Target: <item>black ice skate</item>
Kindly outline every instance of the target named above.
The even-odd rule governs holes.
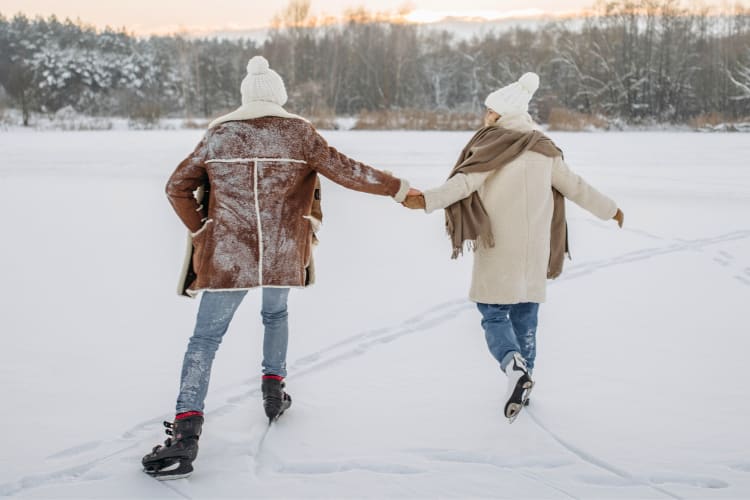
[[[198,442],[204,420],[202,414],[193,411],[193,414],[183,418],[175,419],[174,423],[164,421],[165,431],[170,437],[161,445],[157,445],[150,453],[143,457],[142,461],[144,472],[157,479],[162,480],[177,479],[187,477],[193,472],[192,462],[196,459],[198,452]]]
[[[509,423],[513,423],[523,408],[527,406],[530,394],[534,384],[528,372],[525,362],[517,352],[505,370],[508,379],[508,388],[504,410],[505,416],[509,419]]]
[[[279,418],[291,405],[291,396],[284,391],[285,384],[282,377],[274,375],[263,375],[262,382],[263,405],[266,414],[269,419],[269,424]]]

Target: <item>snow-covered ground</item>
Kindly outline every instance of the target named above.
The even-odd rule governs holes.
[[[23,132],[0,132],[0,211],[3,217],[0,359],[0,496],[44,498],[382,497],[603,498],[750,498],[750,379],[748,310],[750,291],[750,142],[745,135],[654,133],[552,134],[577,172],[618,201],[626,215],[623,231],[573,207],[569,208],[573,259],[562,278],[551,284],[548,303],[541,308],[538,357],[532,406],[511,426],[502,417],[503,376],[486,349],[477,311],[466,299],[471,258],[451,262],[441,214],[411,212],[387,199],[358,194],[324,183],[325,224],[317,254],[319,284],[291,294],[290,389],[295,405],[267,434],[259,393],[261,334],[258,292],[248,294],[217,356],[196,472],[191,478],[162,484],[141,473],[139,458],[162,439],[161,421],[172,417],[182,353],[192,329],[197,303],[174,294],[186,233],[162,194],[166,177],[198,140],[200,131]],[[442,182],[469,133],[378,132],[325,132],[331,143],[350,155],[408,178],[419,188]]]

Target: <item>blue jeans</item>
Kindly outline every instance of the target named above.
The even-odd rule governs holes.
[[[208,388],[212,364],[217,350],[236,310],[247,293],[244,289],[235,291],[203,292],[201,300],[194,332],[189,341],[182,366],[180,389],[175,412],[203,411],[204,403]],[[262,315],[264,327],[263,358],[262,369],[263,374],[271,374],[286,377],[286,359],[288,340],[288,324],[287,301],[289,292],[289,288],[263,288],[262,293]]]
[[[491,353],[500,364],[503,372],[515,352],[519,352],[526,362],[529,373],[533,370],[536,353],[536,334],[539,303],[522,303],[509,305],[487,304],[478,303],[477,306],[483,317],[482,322],[488,347]]]

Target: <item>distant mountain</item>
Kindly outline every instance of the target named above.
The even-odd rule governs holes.
[[[566,22],[569,26],[573,26],[581,24],[583,18],[570,18],[552,15],[544,15],[540,16],[512,18],[493,20],[487,20],[472,18],[465,18],[451,17],[430,23],[425,23],[421,25],[426,28],[438,30],[445,30],[453,33],[459,38],[470,38],[475,35],[481,35],[491,31],[500,32],[506,31],[518,27],[532,29],[539,28],[551,22]]]
[[[471,17],[446,17],[437,21],[425,23],[414,23],[425,29],[444,30],[454,33],[458,38],[470,38],[475,35],[481,35],[490,31],[501,32],[518,27],[533,29],[538,28],[552,22],[565,22],[570,28],[582,23],[583,17],[575,18],[548,14],[539,16],[527,17],[509,18],[493,20]],[[192,38],[210,38],[214,37],[232,39],[246,38],[261,42],[267,37],[269,28],[258,28],[246,30],[222,30],[193,33]]]
[[[219,38],[232,40],[239,39],[249,39],[254,40],[257,42],[262,42],[267,38],[268,34],[269,28],[254,28],[256,29],[225,30],[192,32],[188,36],[191,38]]]

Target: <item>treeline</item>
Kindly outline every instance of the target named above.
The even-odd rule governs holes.
[[[625,123],[680,123],[711,114],[730,120],[750,116],[750,10],[739,6],[722,16],[681,7],[677,0],[618,1],[599,4],[596,15],[575,21],[544,24],[535,29],[518,28],[461,39],[450,33],[376,17],[362,10],[349,12],[342,22],[319,24],[309,17],[310,0],[292,0],[264,41],[216,39],[191,39],[179,36],[139,38],[120,30],[100,30],[68,20],[0,16],[0,82],[11,105],[22,110],[26,122],[32,112],[52,113],[68,105],[80,113],[151,120],[169,116],[211,117],[239,105],[239,87],[249,57],[263,53],[284,78],[290,95],[289,110],[311,116],[355,115],[364,112],[432,111],[463,113],[479,111],[488,92],[513,81],[525,71],[537,71],[543,80],[532,112],[543,122],[560,109]]]

